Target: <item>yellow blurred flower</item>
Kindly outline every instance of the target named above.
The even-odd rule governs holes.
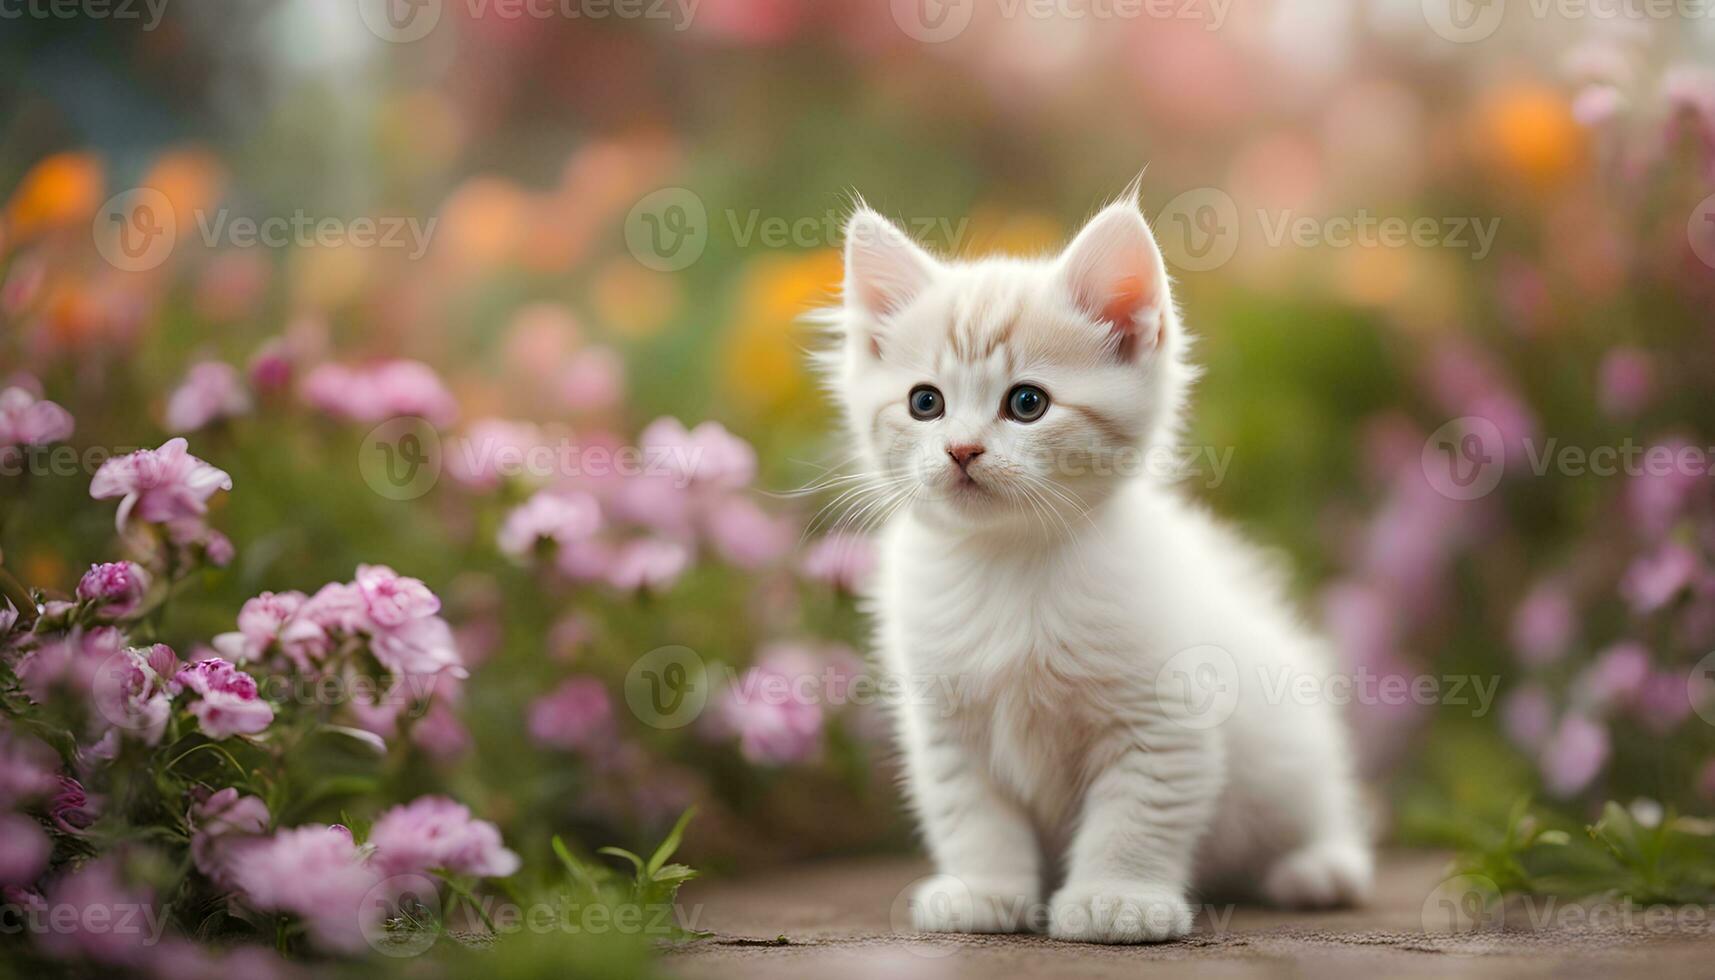
[[[804,313],[835,301],[844,269],[839,251],[827,248],[799,256],[770,255],[746,266],[733,321],[727,330],[722,372],[725,390],[736,405],[753,412],[815,407],[814,394],[802,352],[813,340],[800,320]]]
[[[44,229],[91,221],[101,202],[105,181],[103,164],[94,155],[85,153],[60,153],[45,158],[27,172],[9,203],[5,214],[10,237],[25,239]]]
[[[650,270],[640,265],[631,257],[612,258],[597,270],[592,283],[591,302],[600,323],[616,333],[633,337],[646,337],[656,334],[682,308],[683,296],[679,280],[674,275]]]
[[[1476,153],[1504,175],[1532,185],[1545,186],[1555,184],[1579,167],[1585,158],[1586,134],[1573,117],[1568,99],[1554,89],[1537,84],[1525,83],[1503,86],[1484,95],[1477,108],[1473,135]]]

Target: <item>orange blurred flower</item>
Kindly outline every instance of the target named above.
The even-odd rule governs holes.
[[[1581,165],[1586,154],[1586,131],[1576,123],[1569,102],[1562,94],[1546,86],[1524,83],[1501,87],[1486,94],[1477,107],[1473,137],[1477,154],[1504,175],[1531,185],[1546,186],[1558,183]]]
[[[105,183],[104,165],[94,155],[85,153],[60,153],[45,158],[27,172],[8,205],[5,217],[12,237],[23,240],[44,229],[91,221],[100,204]]]
[[[214,154],[206,150],[188,148],[165,153],[158,157],[142,181],[142,185],[159,191],[173,204],[179,229],[183,231],[195,227],[198,213],[212,210],[222,198],[227,180],[226,169]]]

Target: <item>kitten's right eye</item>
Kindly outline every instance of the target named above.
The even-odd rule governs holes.
[[[944,400],[942,394],[931,385],[920,385],[912,389],[908,397],[908,406],[913,417],[919,420],[930,420],[940,417],[944,412]]]

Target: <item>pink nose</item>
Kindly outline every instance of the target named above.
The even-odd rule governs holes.
[[[965,470],[973,459],[983,454],[984,446],[973,444],[947,446],[947,453],[961,470]]]

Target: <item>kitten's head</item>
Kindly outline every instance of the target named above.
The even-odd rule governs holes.
[[[1109,495],[1125,480],[1145,474],[1147,450],[1172,440],[1193,370],[1183,359],[1188,341],[1178,321],[1162,257],[1139,210],[1129,198],[1099,212],[1059,256],[1033,260],[990,258],[970,262],[938,260],[878,214],[861,205],[846,224],[844,304],[831,315],[841,339],[824,364],[877,495],[942,526],[965,527],[1047,522],[1090,507]]]

